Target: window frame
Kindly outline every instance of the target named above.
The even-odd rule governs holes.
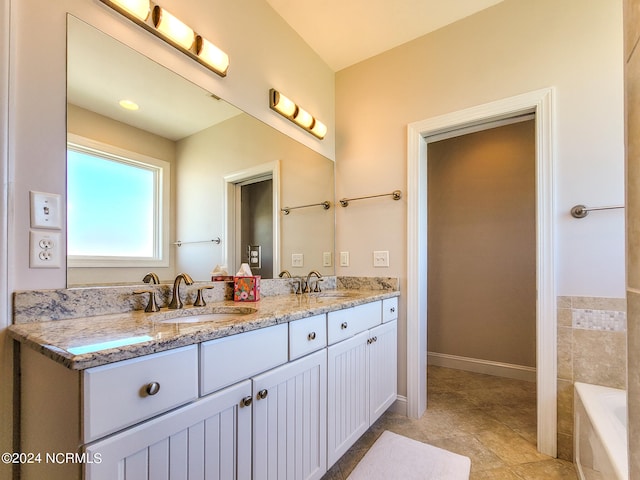
[[[170,205],[171,193],[170,188],[171,166],[169,162],[118,147],[74,134],[68,134],[66,150],[71,150],[134,166],[141,166],[155,171],[154,198],[154,230],[153,257],[123,256],[67,255],[67,266],[71,268],[97,268],[104,267],[119,268],[142,267],[168,267],[170,252]]]

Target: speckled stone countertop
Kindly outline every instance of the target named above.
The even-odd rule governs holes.
[[[395,290],[340,289],[316,294],[288,294],[268,296],[257,302],[234,302],[229,300],[209,303],[204,307],[187,306],[180,310],[170,310],[163,308],[158,313],[148,313],[138,310],[126,312],[52,321],[34,321],[11,325],[8,330],[12,338],[71,369],[80,370],[218,338],[283,323],[379,300],[398,296],[400,292]],[[230,309],[248,309],[250,313],[224,316],[213,321],[190,323],[178,323],[170,320],[186,316],[214,313]]]

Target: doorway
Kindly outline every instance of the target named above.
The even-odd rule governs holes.
[[[253,273],[264,278],[273,278],[274,272],[280,272],[280,161],[274,161],[227,174],[223,177],[226,185],[225,205],[225,236],[228,240],[225,249],[225,261],[231,275],[237,272],[242,263],[248,263]]]
[[[557,333],[554,262],[554,188],[553,159],[554,155],[552,122],[553,116],[553,88],[547,88],[413,123],[408,126],[408,171],[407,194],[408,209],[407,230],[407,283],[409,287],[406,293],[407,391],[406,408],[408,416],[418,418],[426,411],[427,319],[427,143],[426,137],[461,128],[473,128],[490,121],[497,121],[529,113],[535,114],[536,228],[536,341],[537,428],[538,450],[542,453],[555,457],[557,452],[557,389],[556,385],[557,369],[556,346]]]
[[[438,135],[427,139],[428,243],[427,336],[428,364],[535,381],[536,330],[535,146],[535,124],[533,115],[526,115],[485,125],[485,129],[468,133],[455,132],[449,136]]]
[[[273,278],[273,182],[270,176],[268,178],[252,180],[239,184],[240,194],[240,217],[237,221],[240,225],[240,243],[238,251],[238,263],[247,263],[254,275],[259,275],[263,278]]]

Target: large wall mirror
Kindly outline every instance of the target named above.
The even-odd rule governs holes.
[[[334,162],[211,94],[90,25],[70,15],[68,19],[67,112],[68,148],[67,152],[68,214],[67,285],[73,286],[139,283],[147,272],[154,271],[162,281],[172,280],[178,272],[187,272],[197,281],[210,280],[215,266],[225,266],[231,276],[244,261],[254,267],[254,273],[270,279],[285,269],[298,276],[315,269],[326,275],[334,274]],[[329,201],[329,210],[320,204]]]

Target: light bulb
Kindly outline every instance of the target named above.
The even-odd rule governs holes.
[[[193,30],[170,13],[158,6],[154,6],[153,15],[154,24],[158,32],[174,43],[178,45],[186,50],[190,50],[195,40],[195,34]]]

